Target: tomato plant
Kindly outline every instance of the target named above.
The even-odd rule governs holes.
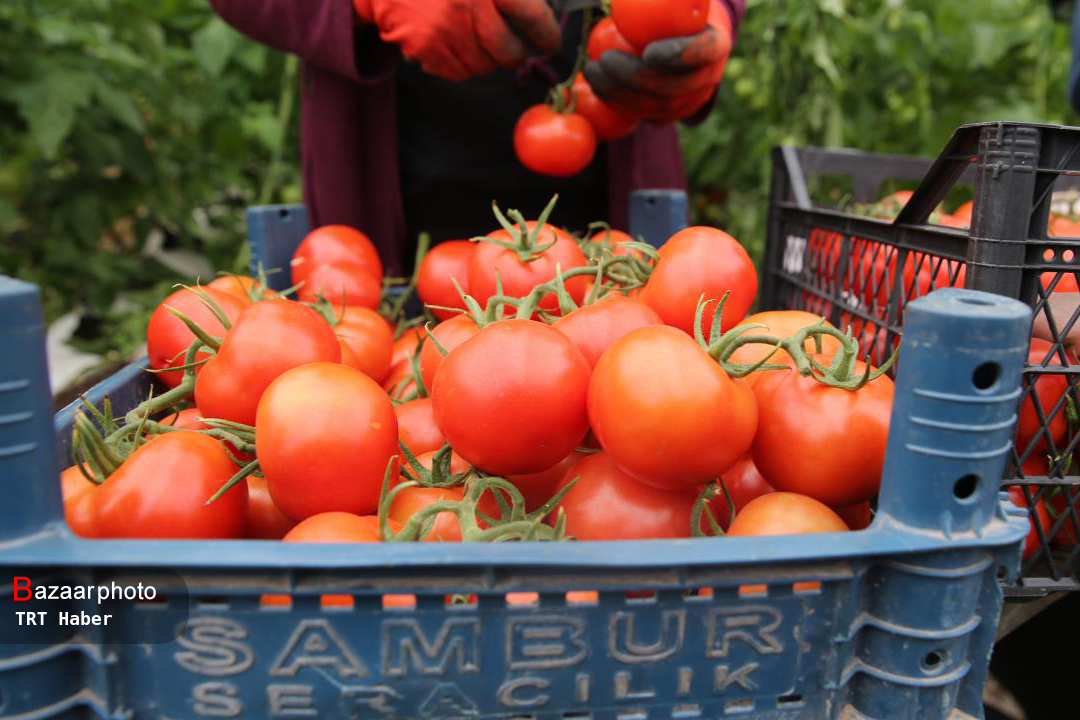
[[[595,93],[583,75],[579,74],[575,78],[571,88],[574,98],[574,112],[584,117],[592,127],[599,141],[608,141],[626,137],[635,130],[639,123],[639,117],[603,102]]]
[[[383,271],[382,264],[375,246],[365,234],[351,227],[339,225],[326,225],[313,229],[303,240],[294,253],[291,264],[291,278],[294,285],[306,281],[313,270],[318,266],[330,263],[348,262],[354,263],[379,283],[382,279]]]
[[[695,35],[705,29],[709,13],[711,0],[611,0],[611,17],[620,34],[632,45],[641,51],[655,40]]]
[[[422,302],[428,306],[442,306],[429,308],[440,321],[449,319],[458,314],[442,307],[465,309],[465,304],[458,289],[458,285],[464,293],[469,293],[468,272],[469,262],[475,249],[474,243],[461,240],[441,242],[429,250],[423,259],[419,268],[417,283],[417,291]]]
[[[827,506],[807,496],[788,492],[775,492],[763,495],[749,502],[736,516],[726,534],[732,536],[794,535],[829,532],[848,532],[849,528],[838,514]]]
[[[148,362],[151,368],[158,369],[182,366],[185,362],[185,353],[196,337],[183,321],[172,313],[169,308],[179,310],[212,336],[222,336],[225,332],[224,326],[193,289],[181,288],[170,295],[156,308],[149,321],[146,334]],[[231,323],[235,323],[240,314],[250,302],[246,303],[233,295],[213,288],[203,288],[200,290],[216,303]],[[170,387],[176,387],[181,381],[183,372],[175,371],[156,373],[160,380]],[[199,353],[196,359],[206,359],[210,354],[204,351]]]
[[[636,300],[617,295],[609,295],[595,303],[583,306],[556,320],[553,327],[566,335],[582,354],[591,367],[595,366],[603,352],[614,342],[631,331],[640,327],[662,324],[661,317],[647,305]]]
[[[598,361],[589,384],[588,409],[591,426],[602,446],[622,467],[643,482],[663,488],[695,487],[716,479],[748,451],[759,419],[753,394],[743,383],[737,383],[687,334],[662,324],[635,329],[611,345]]]
[[[568,177],[579,173],[589,165],[595,154],[597,146],[597,137],[592,125],[583,115],[571,112],[558,112],[545,104],[537,104],[526,110],[520,117],[515,125],[513,138],[515,151],[518,158],[525,167],[536,173],[558,177]]]
[[[431,395],[436,422],[451,446],[472,465],[497,475],[534,473],[554,466],[575,448],[588,430],[585,402],[590,367],[566,336],[542,323],[530,320],[505,320],[488,325],[445,357],[435,374]]]
[[[730,293],[724,306],[722,329],[726,331],[736,325],[745,317],[756,296],[758,280],[753,263],[737,240],[721,230],[707,227],[691,227],[676,233],[659,249],[659,260],[640,296],[641,300],[652,307],[666,323],[692,334],[696,308],[702,295],[708,300],[719,301],[725,294]],[[703,324],[703,330],[708,334],[708,327]]]
[[[381,542],[381,536],[379,530],[379,518],[374,515],[361,516],[345,512],[331,511],[311,516],[296,524],[283,538],[283,542],[298,543],[317,543],[321,544],[348,543]],[[395,522],[391,521],[390,526],[393,531],[400,529]]]
[[[445,444],[445,440],[436,423],[431,398],[420,398],[400,404],[394,409],[397,417],[399,439],[414,455],[437,451]]]
[[[289,518],[299,520],[324,512],[336,511],[369,514],[377,510],[383,479],[390,460],[398,454],[397,421],[392,404],[379,385],[360,372],[339,364],[311,363],[285,372],[268,387],[258,405],[255,434],[260,464],[274,502]]]
[[[244,310],[222,342],[217,352],[202,368],[195,385],[195,404],[209,417],[249,424],[254,424],[259,398],[272,381],[287,370],[311,362],[340,362],[341,350],[333,330],[318,312],[302,304],[283,299],[275,299],[257,303]]]

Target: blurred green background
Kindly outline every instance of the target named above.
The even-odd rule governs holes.
[[[243,208],[254,203],[300,201],[296,94],[297,62],[243,38],[214,16],[205,0],[84,0],[3,0],[0,11],[0,270],[42,285],[50,321],[75,309],[80,317],[72,345],[115,363],[140,345],[149,311],[174,283],[204,269],[245,270]],[[764,243],[770,148],[779,143],[844,146],[866,150],[935,155],[955,128],[964,122],[1007,119],[1077,124],[1066,97],[1071,4],[1041,0],[751,0],[714,112],[700,127],[682,130],[696,221],[725,227],[759,257]]]

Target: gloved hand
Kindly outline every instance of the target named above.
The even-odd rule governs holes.
[[[722,77],[732,46],[731,20],[727,11],[716,1],[711,3],[707,27],[695,36],[657,40],[646,47],[639,58],[624,52],[610,50],[584,67],[584,75],[596,94],[605,102],[654,122],[670,122],[693,115],[711,98]]]
[[[359,21],[376,24],[384,41],[398,44],[405,57],[420,63],[425,71],[454,82],[489,73],[500,67],[511,68],[520,65],[525,59],[529,44],[542,53],[551,54],[560,48],[561,32],[553,11],[545,0],[352,0]]]

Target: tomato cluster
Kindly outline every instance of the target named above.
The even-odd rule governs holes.
[[[429,322],[407,321],[396,304],[369,298],[365,285],[382,286],[381,267],[370,243],[358,232],[333,227],[316,229],[299,246],[291,268],[296,287],[275,295],[254,278],[222,277],[213,286],[182,288],[164,300],[148,327],[151,366],[168,388],[117,420],[94,408],[79,416],[75,428],[76,465],[63,473],[66,515],[74,532],[87,537],[284,538],[288,542],[451,541],[664,538],[708,534],[788,534],[865,528],[880,478],[892,398],[891,380],[858,362],[856,341],[806,312],[774,312],[745,317],[755,298],[758,282],[753,264],[737,240],[714,227],[688,227],[656,250],[602,225],[580,238],[547,222],[555,200],[536,221],[494,208],[500,227],[474,242],[449,242],[423,255],[414,280]]]

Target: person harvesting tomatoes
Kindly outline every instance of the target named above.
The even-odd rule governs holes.
[[[256,40],[299,56],[303,62],[301,137],[305,199],[312,227],[341,224],[362,230],[373,242],[389,277],[407,273],[419,231],[431,232],[434,243],[477,236],[491,230],[486,207],[493,198],[534,218],[553,194],[561,195],[557,225],[582,228],[597,218],[626,228],[629,191],[640,188],[684,188],[686,183],[673,120],[696,121],[707,113],[745,7],[745,0],[704,0],[694,3],[612,2],[615,21],[626,27],[655,24],[652,17],[686,16],[693,22],[664,26],[672,34],[640,46],[594,43],[595,55],[578,74],[572,72],[584,32],[582,11],[558,16],[547,0],[210,0],[222,19]],[[596,132],[601,142],[578,174],[562,178],[536,174],[520,164],[513,147],[514,125],[527,109],[543,103],[554,85],[579,76],[580,104],[605,103],[610,127]],[[640,33],[626,28],[635,42],[642,42]],[[321,280],[331,287],[341,283],[333,277]],[[583,81],[595,97],[584,97]]]

